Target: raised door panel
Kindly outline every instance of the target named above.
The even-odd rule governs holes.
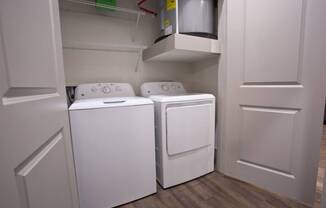
[[[73,207],[70,188],[68,170],[66,160],[66,153],[63,135],[61,131],[57,135],[52,138],[45,144],[35,152],[20,165],[16,169],[16,179],[22,207],[25,208],[45,208],[43,207],[52,208],[69,208]]]
[[[244,83],[250,84],[253,83],[259,83],[263,84],[270,83],[299,83],[301,70],[300,57],[302,52],[303,46],[302,40],[303,36],[302,32],[304,28],[304,0],[290,0],[286,1],[282,0],[245,0],[244,15],[243,19],[244,23]]]
[[[296,118],[299,111],[290,109],[260,108],[262,107],[248,107],[244,106],[241,108],[242,112],[240,135],[240,150],[238,163],[250,166],[261,171],[273,172],[275,174],[285,175],[294,178],[292,166],[293,148],[294,143],[298,142],[294,135]]]
[[[4,44],[4,50],[6,58],[6,66],[8,75],[9,87],[14,88],[56,88],[56,68],[58,67],[57,60],[57,53],[56,49],[57,40],[55,36],[57,34],[56,27],[52,24],[58,20],[53,20],[58,17],[53,15],[53,1],[33,0],[33,4],[29,1],[6,1],[1,4],[1,20],[2,39]],[[37,4],[37,10],[35,7]],[[12,11],[15,11],[14,15]]]

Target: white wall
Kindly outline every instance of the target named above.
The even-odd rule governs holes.
[[[192,72],[191,77],[190,82],[191,80],[191,84],[190,86],[192,91],[210,93],[217,95],[217,84],[218,70],[219,58],[212,58],[200,62],[194,63],[192,67],[191,74]]]
[[[217,95],[217,60],[211,60],[193,64],[174,63],[162,62],[144,62],[140,59],[136,73],[136,69],[138,57],[138,53],[134,52],[110,51],[86,50],[64,49],[64,58],[66,81],[67,85],[73,85],[81,83],[100,82],[128,82],[132,84],[138,94],[141,83],[148,81],[173,80],[184,82],[186,88],[192,91],[205,92],[209,92]],[[93,43],[134,45],[151,45],[156,37],[158,37],[158,19],[148,15],[141,19],[141,23],[133,42],[131,37],[135,24],[135,18],[129,15],[124,18],[120,18],[68,11],[65,9],[61,11],[61,23],[63,39],[63,43],[72,42]],[[122,6],[134,7],[136,2],[119,0],[125,5]]]

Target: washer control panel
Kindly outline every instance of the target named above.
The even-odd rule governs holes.
[[[183,86],[182,83],[178,82],[149,82],[147,83],[143,83],[141,87],[141,95],[145,97],[148,97],[152,95],[179,95],[186,94],[186,91]]]
[[[133,89],[130,84],[126,83],[92,83],[90,84],[82,84],[77,86],[75,94],[77,99],[75,100],[80,99],[101,98],[118,97],[128,97],[135,96],[135,94]]]

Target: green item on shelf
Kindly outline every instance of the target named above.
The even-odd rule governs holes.
[[[116,1],[118,0],[96,0],[96,4],[106,5],[114,7],[116,6]],[[97,7],[97,9],[96,7],[97,11],[101,12],[105,12],[114,11],[114,9],[105,8]]]

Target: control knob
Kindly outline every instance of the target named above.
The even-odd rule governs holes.
[[[103,87],[102,88],[102,92],[105,94],[107,94],[111,92],[111,91],[110,87],[106,86],[105,86]]]
[[[164,85],[161,86],[162,90],[164,91],[168,91],[169,90],[169,86],[164,84]]]
[[[91,90],[91,92],[95,93],[96,91],[97,93],[97,88],[96,87],[92,87]]]

